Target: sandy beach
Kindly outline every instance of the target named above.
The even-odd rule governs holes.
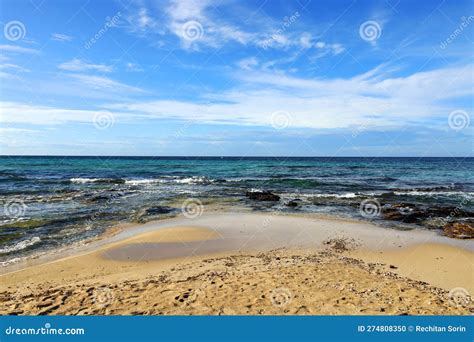
[[[444,314],[465,315],[474,312],[470,294],[474,293],[473,246],[466,240],[451,239],[425,229],[405,231],[375,226],[369,223],[324,217],[251,213],[206,213],[194,219],[182,217],[115,228],[101,239],[80,248],[2,268],[0,278],[0,314],[64,314],[68,315],[123,314],[316,314]]]

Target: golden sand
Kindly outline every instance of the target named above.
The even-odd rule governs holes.
[[[103,246],[92,252],[34,266],[0,276],[0,314],[277,314],[468,314],[474,311],[469,297],[453,298],[449,293],[450,288],[459,287],[472,292],[472,252],[445,245],[420,245],[384,251],[362,249],[345,251],[323,242],[319,248],[289,248],[273,250],[240,252],[232,249],[232,243],[229,251],[220,250],[205,254],[208,245],[221,243],[220,236],[215,230],[202,227],[178,226],[145,233]],[[171,249],[166,249],[161,254],[157,252],[150,258],[145,251],[142,256],[117,260],[117,249],[123,253],[130,247],[136,254],[141,244],[152,244],[151,251],[167,244],[182,246],[180,256],[167,254]]]

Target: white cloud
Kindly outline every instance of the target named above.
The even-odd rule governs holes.
[[[343,45],[339,43],[330,44],[322,41],[318,41],[314,46],[320,51],[318,55],[319,58],[328,54],[337,55],[345,51],[345,49]]]
[[[126,71],[133,72],[142,72],[145,70],[138,65],[139,64],[129,62],[125,64],[126,70]]]
[[[6,52],[19,53],[34,54],[38,54],[41,52],[38,50],[29,48],[25,48],[17,45],[0,45],[0,51]]]
[[[300,44],[303,49],[308,49],[312,47],[312,38],[311,34],[305,32],[305,33],[302,34],[300,38]]]
[[[144,91],[139,88],[127,85],[106,77],[93,75],[81,74],[69,74],[68,76],[73,79],[84,85],[85,85],[94,89],[101,90],[117,92],[130,92],[136,93]]]
[[[51,40],[62,42],[67,42],[72,41],[73,37],[65,34],[55,33],[54,32],[51,36]]]
[[[21,66],[15,64],[7,63],[2,63],[4,64],[0,64],[0,70],[2,70],[6,69],[11,70],[22,72],[29,72],[29,70]]]
[[[110,72],[112,71],[112,67],[107,65],[101,64],[93,64],[87,63],[79,59],[75,58],[70,61],[66,62],[65,62],[59,65],[58,68],[63,70],[72,71],[89,71]]]
[[[97,111],[75,110],[42,106],[34,106],[11,102],[0,102],[0,122],[5,123],[18,123],[44,125],[50,125],[63,124],[69,122],[93,122],[93,118]]]
[[[201,101],[158,100],[110,103],[102,107],[125,119],[142,120],[159,119],[192,120],[211,124],[258,125],[271,127],[273,112],[286,111],[291,115],[291,127],[296,128],[329,129],[345,129],[363,125],[367,129],[389,129],[415,123],[428,124],[434,119],[447,118],[449,113],[456,108],[447,105],[449,100],[463,96],[473,96],[473,87],[471,75],[472,65],[462,66],[415,73],[404,77],[390,77],[387,71],[388,67],[382,66],[351,78],[343,79],[306,79],[289,76],[283,73],[241,69],[234,75],[243,85],[225,92],[204,94]],[[52,123],[56,124],[71,121],[87,121],[95,111],[79,110],[44,107],[34,107],[20,104],[4,103],[0,107],[4,122],[13,123],[17,122],[43,124]],[[106,78],[88,75],[70,74],[84,85],[128,93],[140,90]]]
[[[155,101],[119,104],[110,104],[108,108],[125,112],[144,115],[150,118],[161,118],[185,120],[198,120],[202,122],[218,124],[226,123],[241,125],[271,125],[272,112],[285,111],[290,113],[293,127],[340,129],[363,125],[370,127],[393,127],[405,125],[407,121],[423,121],[448,115],[450,108],[440,102],[461,96],[472,96],[472,80],[470,76],[471,65],[465,67],[442,69],[417,73],[406,77],[381,79],[382,69],[375,73],[369,72],[349,79],[315,80],[302,79],[279,74],[254,71],[244,73],[240,72],[236,77],[252,85],[245,88],[239,88],[220,94],[206,94],[210,104],[203,104],[181,101]],[[446,84],[446,79],[456,80],[450,84]]]
[[[237,64],[240,68],[245,70],[249,70],[257,66],[258,65],[258,61],[257,58],[253,57],[249,57],[251,58],[246,58],[239,61]]]
[[[244,45],[250,42],[255,35],[241,30],[237,27],[224,21],[222,18],[212,17],[208,12],[208,8],[213,5],[211,1],[205,0],[198,0],[180,1],[172,0],[166,8],[166,12],[168,19],[168,29],[180,39],[184,48],[195,48],[200,44],[208,46],[217,47],[228,41],[234,41]],[[196,39],[190,38],[186,28],[188,23],[192,23],[190,31],[190,34],[198,34],[200,38]]]

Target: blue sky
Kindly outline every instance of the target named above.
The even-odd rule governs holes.
[[[235,1],[231,0],[171,1],[6,0],[1,2],[0,71],[0,154],[114,155],[369,156],[473,156],[473,132],[472,123],[474,79],[473,66],[474,10],[472,1],[315,1]]]

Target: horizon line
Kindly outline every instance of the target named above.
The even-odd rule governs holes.
[[[332,156],[328,155],[314,156],[287,156],[283,155],[275,156],[253,156],[231,155],[216,156],[208,155],[169,155],[58,155],[54,155],[40,154],[36,155],[32,154],[16,155],[8,155],[0,154],[0,157],[71,157],[94,158],[106,157],[109,158],[474,158],[474,156]]]

